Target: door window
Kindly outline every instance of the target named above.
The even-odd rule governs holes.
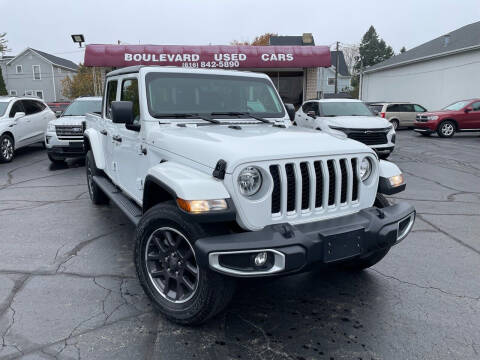
[[[475,102],[471,105],[474,112],[475,111],[480,111],[480,100],[479,102]]]
[[[399,104],[392,104],[387,107],[387,112],[399,112],[401,111],[399,107]]]
[[[11,118],[13,118],[14,117],[16,113],[20,112],[24,112],[25,114],[25,110],[23,106],[22,101],[19,100],[14,103],[10,111],[9,116]]]
[[[404,113],[405,112],[414,112],[414,106],[411,104],[403,104]]]
[[[107,85],[106,96],[105,113],[105,117],[111,119],[111,102],[116,101],[117,87],[118,81],[116,80],[111,80],[113,81],[109,81]]]
[[[309,102],[305,103],[302,107],[302,111],[306,114],[308,113],[306,112],[313,110],[313,102]]]
[[[43,104],[40,103],[40,102],[32,100],[22,100],[23,106],[24,106],[26,115],[32,115],[41,112],[44,108]]]
[[[426,112],[427,110],[423,107],[417,104],[414,104],[414,108],[415,112]]]
[[[140,119],[139,101],[138,88],[138,83],[137,79],[126,79],[122,81],[121,96],[121,101],[131,101],[133,104],[133,111],[134,123],[139,123]]]

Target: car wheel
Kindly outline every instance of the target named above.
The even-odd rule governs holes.
[[[390,121],[392,125],[394,130],[397,130],[399,126],[399,121],[395,119]]]
[[[448,138],[453,136],[456,130],[455,122],[448,120],[441,122],[437,129],[437,132],[439,136],[444,138]]]
[[[48,157],[51,162],[55,164],[63,164],[65,163],[65,159],[54,158],[51,154],[47,154]]]
[[[0,137],[0,162],[6,163],[12,161],[14,157],[15,151],[14,145],[14,141],[12,137],[9,135],[5,134]]]
[[[138,277],[143,288],[157,310],[176,323],[193,325],[202,323],[214,316],[224,309],[232,298],[235,287],[235,280],[214,272],[207,268],[201,268],[198,264],[193,244],[199,238],[208,236],[198,224],[185,220],[178,208],[173,202],[165,202],[157,205],[148,210],[140,221],[136,232],[135,255],[135,264]]]
[[[361,271],[370,267],[376,264],[380,261],[386,256],[390,249],[388,246],[387,248],[379,250],[362,257],[351,260],[347,260],[339,265],[343,270],[352,271]],[[384,208],[390,206],[389,201],[381,194],[377,194],[376,199],[374,203],[374,207],[380,208]]]
[[[104,176],[104,173],[96,167],[94,157],[92,152],[93,151],[89,150],[86,156],[86,165],[87,185],[90,198],[93,203],[97,205],[107,204],[109,202],[109,198],[105,194],[93,180],[93,176]]]

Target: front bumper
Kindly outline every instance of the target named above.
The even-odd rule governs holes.
[[[227,275],[239,277],[255,277],[285,274],[306,271],[312,264],[333,264],[348,259],[366,256],[376,251],[393,246],[405,238],[412,228],[415,217],[415,209],[406,202],[402,202],[382,209],[372,207],[347,216],[311,223],[292,225],[287,223],[268,226],[261,231],[240,233],[203,238],[196,241],[195,246],[198,262],[201,267],[210,269]],[[255,266],[255,256],[261,252],[267,253],[267,260],[264,266],[259,267]]]
[[[46,149],[48,154],[55,158],[61,159],[83,157],[85,156],[83,145],[83,140],[62,140],[58,138],[55,132],[47,132],[45,138]]]
[[[413,130],[417,132],[424,133],[432,133],[436,131],[437,123],[432,121],[428,121],[430,122],[415,122],[414,125]]]

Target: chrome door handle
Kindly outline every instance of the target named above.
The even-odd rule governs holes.
[[[101,134],[105,136],[109,135],[108,134],[107,131],[103,129],[103,130],[100,131]]]

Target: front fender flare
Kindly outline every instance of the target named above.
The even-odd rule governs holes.
[[[217,179],[212,176],[186,166],[172,162],[164,162],[149,169],[147,176],[155,178],[166,187],[166,190],[173,194],[177,197],[186,200],[201,200],[228,199],[230,196],[224,185],[222,180]]]
[[[95,130],[90,128],[84,132],[85,141],[88,140],[91,149],[93,153],[96,167],[101,170],[105,170],[105,160],[102,143],[103,139],[101,137],[102,135]]]

